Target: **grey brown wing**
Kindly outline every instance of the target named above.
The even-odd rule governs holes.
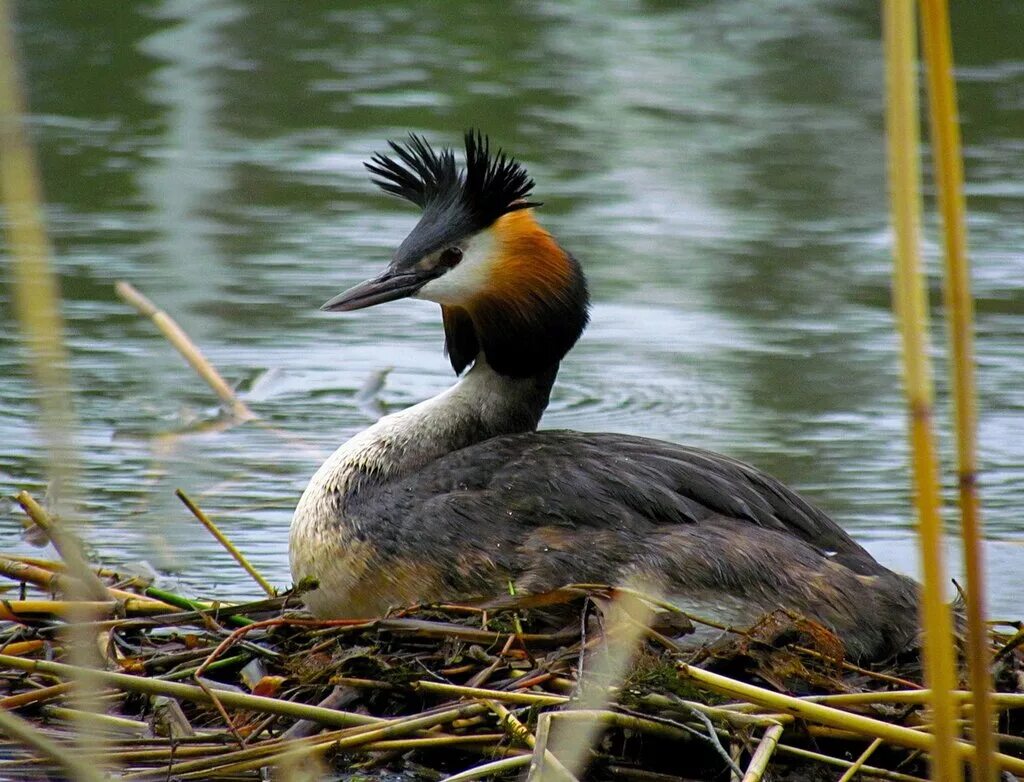
[[[374,531],[374,545],[429,556],[438,549],[491,551],[496,569],[516,568],[515,557],[507,552],[533,530],[549,530],[551,535],[575,533],[580,540],[603,531],[616,531],[620,544],[652,534],[663,525],[700,525],[714,519],[729,519],[793,537],[860,575],[874,575],[885,570],[822,511],[772,477],[738,460],[698,449],[628,435],[545,431],[494,438],[441,457],[407,478],[361,498],[350,510],[366,521],[356,526]]]

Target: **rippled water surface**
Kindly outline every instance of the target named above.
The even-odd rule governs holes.
[[[86,538],[111,562],[149,562],[195,589],[247,597],[255,588],[172,497],[175,486],[190,491],[273,582],[287,584],[287,530],[293,505],[316,466],[335,446],[380,414],[431,395],[451,383],[436,306],[409,301],[347,316],[321,315],[318,304],[381,267],[416,219],[411,209],[375,191],[360,164],[387,139],[416,129],[438,142],[457,142],[463,128],[478,124],[530,166],[543,221],[585,264],[596,302],[592,326],[563,367],[544,426],[628,432],[696,444],[749,460],[797,487],[829,510],[885,563],[914,572],[897,349],[889,306],[889,251],[883,157],[880,29],[875,4],[759,2],[576,4],[187,2],[93,3],[20,3],[19,33],[73,360]],[[1024,538],[1024,85],[1024,4],[953,4],[977,304],[983,479],[995,612],[1022,613]],[[0,299],[0,475],[4,490],[45,491],[46,479],[33,419],[35,408],[10,308],[6,265]],[[262,423],[218,429],[214,398],[152,327],[113,295],[116,280],[129,279],[176,317],[260,416]],[[26,549],[14,511],[1,519],[5,548]],[[930,225],[928,252],[938,304],[937,239]],[[940,395],[945,406],[944,345],[936,332]]]

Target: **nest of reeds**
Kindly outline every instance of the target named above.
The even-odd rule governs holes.
[[[54,598],[74,586],[64,563],[4,556],[0,571],[23,584],[20,599],[1,603],[0,707],[34,732],[2,744],[0,778],[94,778],[153,779],[386,777],[462,780],[529,774],[531,779],[629,779],[659,782],[684,779],[849,778],[854,774],[881,779],[914,780],[927,776],[929,714],[915,654],[873,670],[844,661],[841,643],[823,628],[798,617],[775,613],[745,632],[717,627],[705,643],[690,643],[694,620],[635,590],[586,585],[488,607],[452,605],[410,607],[373,620],[316,621],[301,609],[301,599],[292,593],[242,605],[218,605],[186,598],[111,571],[94,570],[107,594],[101,601]],[[1019,633],[994,633],[1000,765],[1018,775],[1024,767],[1024,677]],[[540,626],[539,619],[553,604],[576,619],[559,630]],[[959,752],[967,760],[974,747],[964,739]]]

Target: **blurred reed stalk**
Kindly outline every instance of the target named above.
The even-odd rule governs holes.
[[[922,613],[924,632],[923,650],[926,682],[930,688],[935,740],[931,757],[931,778],[945,782],[959,782],[962,778],[962,765],[954,749],[958,734],[955,719],[957,715],[952,690],[956,679],[950,611],[944,600],[945,572],[936,449],[931,425],[933,406],[931,367],[928,352],[928,316],[926,291],[920,261],[920,218],[921,210],[915,26],[913,0],[885,0],[882,7],[886,73],[886,117],[888,168],[894,237],[893,302],[903,345],[903,375],[910,416],[910,438],[913,480],[923,578]]]
[[[991,696],[991,657],[985,620],[986,612],[983,539],[977,478],[977,417],[973,338],[973,306],[967,250],[962,158],[947,0],[922,0],[921,7],[923,48],[926,62],[932,149],[939,208],[943,220],[945,255],[944,296],[948,323],[951,382],[954,404],[959,499],[964,572],[966,580],[967,651],[973,707],[973,738],[977,746],[972,778],[981,782],[995,779],[993,723]]]
[[[589,669],[579,671],[578,696],[573,705],[573,711],[581,715],[601,713],[608,707],[612,693],[628,676],[631,662],[644,639],[654,615],[653,602],[642,600],[639,594],[651,594],[656,601],[661,599],[660,591],[647,582],[626,584],[626,589],[618,590],[604,617],[604,632],[605,646],[602,653],[588,658]],[[550,738],[541,736],[535,749],[535,761],[528,776],[529,782],[564,782],[566,778],[573,780],[581,778],[591,758],[591,750],[601,735],[604,723],[595,718],[575,720],[561,720],[558,730],[550,730]],[[548,764],[547,757],[550,752],[559,764]]]
[[[50,264],[51,252],[44,228],[39,180],[32,151],[24,126],[27,114],[20,88],[14,36],[13,16],[7,0],[0,0],[0,188],[13,283],[13,300],[40,406],[39,426],[47,457],[47,472],[56,495],[67,509],[74,506],[73,487],[76,461],[72,439],[74,423],[67,373],[67,358],[62,339],[58,284]],[[90,599],[89,591],[81,586],[96,582],[71,535],[59,536],[64,559],[73,578],[67,597],[72,602]],[[99,665],[95,637],[88,631],[70,630],[67,639],[74,652],[74,662],[83,668]],[[78,722],[80,743],[85,750],[99,749],[100,738],[89,722]],[[77,691],[84,709],[98,711],[97,689],[83,681]],[[25,730],[11,734],[24,742]],[[13,722],[1,730],[17,731]],[[88,613],[78,618],[88,620]]]
[[[932,779],[954,782],[963,779],[963,768],[952,747],[958,735],[952,690],[955,680],[955,660],[952,644],[952,620],[943,596],[946,580],[941,521],[938,469],[932,425],[933,396],[931,363],[928,353],[928,300],[921,262],[921,183],[918,90],[914,21],[912,0],[884,0],[883,25],[886,59],[886,81],[889,184],[894,234],[893,303],[903,344],[903,381],[909,409],[911,464],[924,583],[922,601],[925,677],[932,694],[931,702],[936,740],[931,758]]]

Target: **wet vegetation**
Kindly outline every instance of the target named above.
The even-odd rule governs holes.
[[[321,621],[308,617],[294,593],[231,607],[192,600],[106,569],[94,570],[109,593],[107,600],[71,601],[53,594],[74,586],[62,562],[0,559],[2,573],[20,584],[20,595],[3,603],[1,706],[28,720],[63,752],[54,756],[10,742],[0,763],[0,777],[48,775],[84,763],[118,769],[128,780],[248,778],[269,767],[283,774],[382,776],[396,771],[416,779],[475,778],[532,767],[536,778],[671,780],[690,778],[834,778],[857,767],[865,778],[911,780],[927,777],[924,753],[929,747],[927,699],[916,653],[872,668],[846,662],[841,644],[829,631],[799,618],[773,613],[747,632],[717,627],[710,642],[696,644],[687,639],[700,620],[668,610],[661,601],[630,591],[590,585],[493,605],[408,607],[378,619]],[[1024,653],[1014,627],[992,628],[992,651],[998,661],[998,741],[1004,768],[1024,772]],[[551,749],[577,719],[599,725],[599,738],[584,756],[586,771],[565,769]],[[67,662],[71,621],[95,640],[104,664],[92,672]],[[631,645],[636,624],[642,639],[619,680],[602,664],[622,644]],[[93,743],[84,753],[69,753],[73,733],[88,725]],[[573,613],[572,623],[555,628],[543,622],[554,604]],[[85,679],[96,688],[91,709],[76,697],[76,682]]]

